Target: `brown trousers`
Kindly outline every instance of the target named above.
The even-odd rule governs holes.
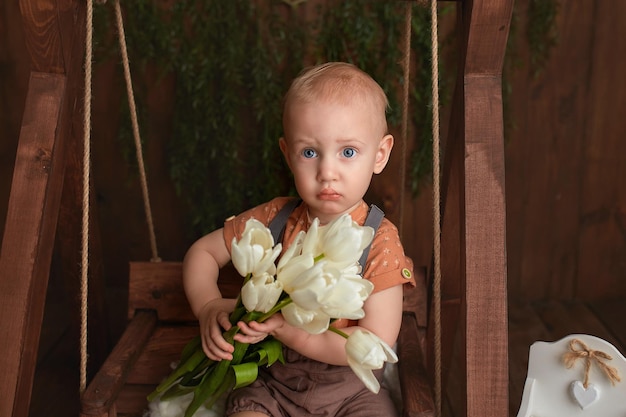
[[[253,384],[233,391],[228,399],[226,416],[243,411],[255,411],[274,417],[391,417],[397,416],[396,408],[390,397],[389,393],[383,386],[377,395],[369,391],[348,366],[330,365],[307,358],[286,347],[284,351],[286,364],[282,364],[278,362],[268,368],[259,369],[259,376]],[[380,382],[382,376],[382,370],[375,373]]]

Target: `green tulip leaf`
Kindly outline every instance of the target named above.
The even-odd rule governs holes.
[[[246,386],[250,384],[256,380],[258,376],[258,364],[254,362],[249,362],[236,365],[232,365],[235,377],[235,384],[234,389],[240,388]]]

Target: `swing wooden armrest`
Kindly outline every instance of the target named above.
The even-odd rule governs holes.
[[[127,381],[129,372],[134,366],[156,328],[158,323],[157,313],[153,310],[142,310],[137,313],[130,322],[113,350],[83,394],[81,400],[82,404],[81,415],[86,416],[115,416],[115,402]]]
[[[198,333],[197,321],[189,308],[182,286],[182,273],[181,262],[161,262],[157,263],[131,263],[129,283],[129,323],[118,342],[81,397],[81,417],[140,417],[147,408],[146,396],[154,389],[159,382],[171,372],[171,364],[177,360],[184,345]],[[408,290],[404,301],[405,310],[398,344],[399,372],[404,417],[433,416],[432,390],[424,366],[425,331],[422,325],[425,321],[420,318],[420,305],[415,296],[426,292]],[[220,289],[224,297],[236,297],[240,289],[241,277],[229,272],[220,277]]]

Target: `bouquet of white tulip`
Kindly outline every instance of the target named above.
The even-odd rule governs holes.
[[[161,401],[193,393],[193,398],[186,409],[184,417],[191,417],[203,405],[210,409],[217,399],[226,392],[249,384],[256,380],[259,366],[270,366],[278,360],[282,361],[282,344],[273,337],[252,345],[237,342],[232,339],[239,329],[235,324],[241,320],[262,322],[279,311],[288,323],[315,335],[330,330],[348,339],[346,345],[348,364],[371,392],[378,392],[380,385],[371,370],[382,368],[385,362],[396,363],[397,357],[392,349],[374,334],[359,329],[350,335],[330,326],[331,320],[342,318],[356,320],[364,317],[363,304],[373,289],[373,284],[360,275],[361,267],[358,262],[363,250],[372,242],[374,231],[371,227],[358,225],[346,214],[325,226],[320,226],[316,218],[307,232],[300,232],[276,265],[275,262],[282,250],[282,244],[276,244],[269,229],[255,219],[248,220],[240,241],[233,239],[231,253],[233,265],[245,280],[236,307],[230,317],[233,327],[223,335],[235,348],[232,360],[212,361],[204,355],[199,335],[184,348],[177,368],[147,397],[151,401],[160,396]]]

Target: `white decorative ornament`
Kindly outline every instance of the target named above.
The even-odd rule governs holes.
[[[537,341],[531,345],[529,353],[528,372],[517,417],[626,417],[626,381],[623,380],[626,375],[626,359],[617,348],[608,342],[595,336],[584,334],[572,334],[554,342]],[[586,358],[582,352],[593,353],[593,362],[590,366],[589,372],[585,372]],[[563,357],[566,352],[572,353],[572,367],[567,367]],[[593,383],[587,380],[587,388],[585,391],[583,378],[586,374]],[[609,378],[606,371],[611,367],[615,372]],[[570,349],[574,343],[575,350]],[[608,366],[602,366],[601,362]]]
[[[600,395],[600,391],[594,384],[590,383],[586,389],[581,381],[575,381],[570,385],[570,389],[573,397],[579,405],[583,410],[594,403],[599,399]]]

